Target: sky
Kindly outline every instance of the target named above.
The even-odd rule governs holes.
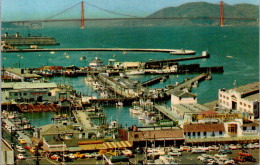
[[[34,20],[45,19],[58,13],[76,4],[81,2],[81,0],[1,0],[1,21],[28,20]],[[87,2],[101,8],[119,13],[141,17],[147,16],[163,8],[168,7],[174,7],[190,2],[196,2],[199,0],[84,0]],[[112,14],[95,8],[85,4],[84,11],[85,9],[85,14],[84,14],[86,18],[104,18],[123,17],[123,16]],[[61,15],[53,18],[80,18],[80,5],[78,5]],[[232,5],[240,3],[248,3],[252,4],[259,5],[259,0],[224,0],[224,4],[225,3]],[[204,2],[219,4],[220,0],[201,0]]]

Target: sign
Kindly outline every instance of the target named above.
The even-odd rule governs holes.
[[[160,121],[155,124],[158,126],[174,126],[178,124],[178,122],[167,120],[165,121]]]
[[[236,113],[234,114],[207,114],[209,115],[205,114],[199,115],[198,116],[199,121],[201,119],[220,119],[218,118],[222,119],[229,118],[227,119],[236,118],[242,118],[242,114],[238,114]]]
[[[31,92],[31,95],[42,95],[46,94],[46,92]]]

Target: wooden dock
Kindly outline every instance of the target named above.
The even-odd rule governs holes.
[[[144,86],[144,87],[152,85],[156,83],[161,82],[159,81],[165,78],[168,79],[169,77],[169,75],[165,75],[163,76],[159,76],[146,81],[143,83],[142,82],[142,86]]]
[[[170,96],[174,91],[181,90],[185,88],[191,88],[192,84],[197,81],[199,82],[205,79],[207,75],[206,73],[203,73],[190,79],[180,84],[174,88],[167,91],[166,94],[166,95]]]
[[[146,48],[148,49],[138,48],[61,48],[43,49],[40,48],[36,49],[5,49],[1,51],[5,53],[22,52],[49,52],[66,51],[120,51],[125,52],[129,51],[140,52],[155,52],[168,53],[172,52],[176,54],[187,55],[194,55],[196,52],[192,50],[185,50],[185,52],[182,51],[184,50],[178,49],[152,49]]]

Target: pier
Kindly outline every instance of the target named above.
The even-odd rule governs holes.
[[[1,51],[5,53],[23,52],[48,52],[65,51],[121,51],[125,52],[129,51],[140,52],[154,52],[169,53],[171,52],[177,54],[188,55],[192,55],[196,54],[196,52],[192,50],[185,50],[185,52],[182,51],[184,50],[178,49],[152,49],[146,48],[148,49],[138,48],[57,48],[47,49],[38,48],[34,49],[5,49]]]
[[[207,75],[208,74],[203,73],[190,79],[186,81],[172,89],[168,90],[166,93],[167,96],[170,96],[173,92],[177,90],[181,90],[185,88],[191,88],[192,84],[197,81],[199,82],[205,79]]]
[[[163,64],[174,62],[184,61],[191,60],[206,58],[210,58],[210,55],[208,54],[206,55],[204,55],[192,57],[179,58],[173,59],[162,60],[152,61],[146,62],[146,64],[144,65],[148,66],[146,65],[150,65],[156,63],[160,65],[161,66],[163,66]],[[146,68],[148,67],[144,67]]]
[[[182,120],[182,118],[180,117],[175,113],[171,110],[171,108],[165,105],[162,105],[156,104],[155,103],[154,108],[166,116],[170,119],[174,121]]]
[[[164,75],[166,76],[159,76],[151,79],[143,83],[142,82],[142,86],[145,86],[143,87],[148,86],[149,86],[159,82],[161,80],[170,78],[169,77],[169,75]]]

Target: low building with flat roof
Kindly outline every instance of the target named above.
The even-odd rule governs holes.
[[[255,119],[259,117],[259,82],[255,82],[253,83],[252,83],[241,86],[226,90],[227,89],[220,89],[218,93],[218,103],[220,108],[223,108],[233,110],[237,110],[241,112],[253,113],[255,115]]]
[[[155,144],[155,146],[157,146],[167,144],[181,145],[184,141],[183,131],[181,128],[177,127],[138,127],[134,126],[132,130],[120,129],[119,130],[119,135],[122,136],[122,140],[133,141],[135,147],[136,146],[145,146],[147,142],[148,143],[150,143],[147,145]]]
[[[24,69],[18,68],[5,68],[5,75],[8,76],[9,76],[14,79],[20,79],[22,81],[30,81],[37,80],[42,78],[42,76],[32,73],[31,73]]]

